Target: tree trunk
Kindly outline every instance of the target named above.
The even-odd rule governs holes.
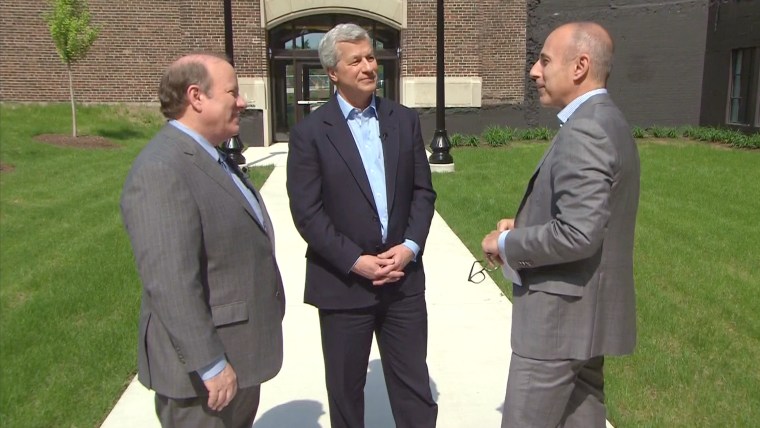
[[[74,97],[73,82],[71,64],[67,62],[67,67],[69,80],[70,98],[71,105],[72,121],[72,136],[77,138],[77,131],[76,110]]]

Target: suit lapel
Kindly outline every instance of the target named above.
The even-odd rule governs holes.
[[[396,181],[398,166],[400,147],[400,138],[397,123],[393,117],[394,112],[390,105],[385,103],[379,96],[376,100],[376,104],[378,115],[379,127],[381,143],[383,147],[383,156],[384,160],[388,215],[390,216],[395,196]]]
[[[195,166],[210,178],[228,194],[242,205],[243,208],[259,227],[266,231],[258,221],[254,212],[250,205],[238,188],[220,165],[193,140],[190,136],[168,124],[169,132],[173,132],[175,137],[174,140],[180,145],[183,152]],[[261,202],[261,199],[256,191],[253,192]],[[245,184],[251,188],[250,183]]]
[[[324,121],[326,125],[326,136],[348,167],[359,186],[363,195],[372,206],[375,211],[377,211],[368,178],[358,149],[352,134],[345,119],[342,114],[336,96],[333,96],[331,100],[321,108],[328,109]]]
[[[559,137],[559,132],[552,141],[550,145],[544,153],[537,166],[533,174],[530,179],[525,192],[518,209],[515,217],[517,218],[522,210],[528,198],[532,191],[535,181],[544,162],[552,150],[555,146],[556,142]]]
[[[264,224],[259,223],[258,217],[253,212],[247,200],[243,195],[244,205],[246,210],[266,233],[271,238],[273,238],[273,230],[270,219],[263,200],[260,194],[248,178],[247,175],[242,172],[237,165],[229,165],[233,162],[228,162],[228,168],[234,168],[234,172],[247,188],[254,196],[260,207]],[[233,182],[233,186],[239,195],[240,191]]]

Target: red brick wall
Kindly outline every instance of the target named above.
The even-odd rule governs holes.
[[[198,1],[160,2],[148,0],[132,0],[128,2],[115,2],[107,0],[89,0],[93,24],[100,26],[101,32],[85,59],[73,65],[75,96],[77,100],[92,102],[154,102],[161,73],[170,62],[183,54],[194,51],[211,51],[224,52],[224,35],[223,6],[221,1]],[[44,1],[6,1],[0,12],[0,100],[27,101],[68,101],[68,80],[66,68],[58,56],[43,17],[48,7]],[[265,31],[260,28],[259,1],[233,1],[233,21],[236,63],[240,75],[261,76],[265,75]]]
[[[155,102],[158,82],[163,69],[173,60],[185,53],[201,50],[224,51],[223,3],[218,0],[188,0],[172,1],[131,0],[127,2],[89,0],[93,23],[101,27],[101,33],[85,59],[73,65],[75,94],[78,101],[97,102]],[[451,76],[482,76],[483,103],[522,101],[525,48],[525,2],[517,0],[445,0],[446,32],[446,75]],[[68,79],[65,66],[59,59],[43,16],[48,7],[46,1],[6,0],[0,10],[0,101],[68,101]],[[436,76],[436,0],[408,0],[408,28],[402,31],[402,76]],[[232,0],[234,55],[239,77],[262,77],[267,75],[266,31],[260,24],[260,2],[256,0]]]
[[[482,77],[482,104],[487,105],[522,102],[524,97],[526,49],[525,43],[526,31],[526,4],[524,0],[479,0],[479,50],[481,62],[480,76]]]
[[[483,104],[517,103],[523,101],[525,58],[525,25],[526,21],[525,2],[520,0],[481,0],[477,1],[447,0],[444,4],[445,36],[445,75],[450,76],[480,76],[482,80],[482,92]],[[420,77],[436,75],[436,0],[408,0],[407,29],[402,32],[402,76],[413,76]]]

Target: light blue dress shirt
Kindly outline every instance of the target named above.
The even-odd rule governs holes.
[[[600,94],[605,94],[609,92],[604,88],[589,91],[573,100],[557,114],[557,116],[560,122],[560,126],[564,125],[575,111],[586,101],[593,96]],[[504,231],[499,235],[498,242],[498,246],[501,259],[505,264],[507,263],[506,254],[506,238],[509,232],[510,231]],[[522,284],[514,283],[518,285]]]
[[[339,106],[353,136],[369,181],[381,225],[381,231],[383,244],[387,239],[388,217],[387,194],[383,148],[383,143],[380,133],[374,94],[369,106],[363,110],[352,107],[338,92],[337,97]],[[404,243],[414,254],[415,260],[420,248],[414,241],[406,239]]]

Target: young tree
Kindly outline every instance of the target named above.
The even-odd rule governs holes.
[[[60,57],[67,67],[69,83],[72,118],[72,135],[77,138],[77,130],[76,113],[72,73],[72,64],[85,57],[89,49],[98,36],[99,28],[90,24],[90,14],[86,0],[49,0],[52,10],[44,16],[48,24],[52,38]]]

